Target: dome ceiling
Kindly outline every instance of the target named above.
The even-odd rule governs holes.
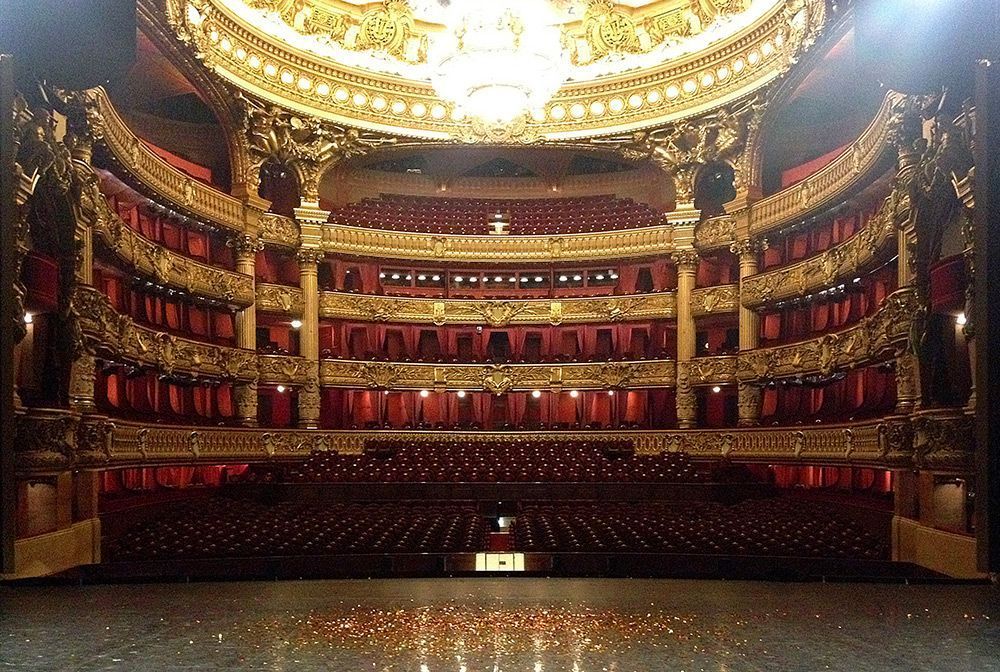
[[[559,27],[567,75],[562,87],[548,104],[505,128],[490,128],[463,115],[437,96],[430,82],[434,41],[458,7],[477,0],[392,0],[364,4],[357,0],[166,0],[168,18],[180,38],[193,46],[206,65],[226,80],[256,96],[296,111],[367,130],[417,138],[452,141],[531,142],[541,140],[568,140],[630,132],[695,114],[747,95],[781,75],[822,29],[826,17],[824,0],[578,0],[553,0],[550,13]]]

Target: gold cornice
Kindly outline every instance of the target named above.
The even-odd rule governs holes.
[[[664,66],[566,85],[547,106],[542,119],[529,119],[520,135],[503,141],[521,142],[523,138],[547,141],[566,140],[634,131],[659,125],[711,109],[743,97],[779,77],[802,50],[812,44],[826,20],[823,0],[792,0],[776,6],[738,34],[718,42],[706,53],[695,53],[667,62]],[[381,133],[437,140],[491,140],[468,135],[469,122],[455,119],[427,83],[342,66],[264,36],[222,6],[207,1],[199,3],[207,18],[197,24],[190,21],[179,0],[167,0],[166,13],[181,39],[190,43],[207,66],[222,78],[256,96],[304,114]],[[803,26],[790,27],[789,18],[800,10]]]
[[[737,379],[746,382],[812,375],[827,376],[837,371],[842,371],[889,358],[906,345],[911,333],[913,322],[919,316],[920,308],[916,295],[912,288],[903,288],[891,294],[873,315],[840,332],[829,333],[806,341],[743,352],[738,355]]]
[[[403,390],[479,390],[499,394],[511,391],[521,391],[559,389],[595,390],[626,388],[672,387],[675,382],[675,366],[672,360],[657,360],[625,362],[548,364],[450,364],[375,362],[325,359],[320,362],[320,384],[326,386],[357,388],[379,388]]]
[[[300,242],[299,228],[294,219],[286,216],[272,213],[266,213],[261,215],[257,223],[257,229],[260,239],[267,245],[293,249],[298,247]]]
[[[661,293],[645,295],[597,297],[593,298],[476,300],[452,299],[437,299],[395,296],[391,297],[334,292],[323,292],[320,296],[319,311],[324,318],[370,322],[388,322],[444,325],[449,324],[473,324],[499,326],[522,324],[551,324],[600,323],[666,319],[675,316],[676,300],[673,293]]]
[[[673,227],[666,225],[619,231],[537,236],[439,235],[383,230],[328,224],[323,227],[323,250],[340,255],[428,261],[452,261],[466,263],[542,263],[556,261],[588,261],[656,257],[668,254],[673,250]]]
[[[263,211],[236,198],[195,180],[169,164],[149,149],[141,139],[131,131],[117,112],[102,88],[89,90],[88,94],[97,106],[101,128],[100,138],[117,163],[127,170],[140,183],[151,191],[154,196],[163,202],[201,221],[226,229],[241,232],[255,226]]]
[[[820,254],[798,262],[746,278],[743,282],[741,301],[747,308],[758,308],[766,304],[791,298],[804,296],[836,285],[841,282],[860,275],[877,264],[883,258],[886,251],[895,248],[897,227],[901,220],[908,212],[908,197],[895,191],[893,196],[886,199],[880,209],[861,230],[842,243],[828,249]]]
[[[863,465],[889,467],[914,466],[913,428],[906,419],[886,419],[841,425],[802,426],[787,428],[752,428],[701,430],[628,430],[575,432],[565,431],[531,431],[530,436],[537,441],[631,440],[638,454],[684,451],[695,459],[729,459],[739,462],[770,462],[830,465]],[[303,459],[317,449],[349,454],[362,454],[366,442],[375,439],[393,439],[419,442],[434,441],[452,445],[509,440],[528,435],[524,432],[383,430],[344,430],[340,431],[163,426],[116,420],[107,432],[92,433],[100,445],[84,454],[100,457],[100,464],[106,466],[239,462],[266,462],[274,460]]]

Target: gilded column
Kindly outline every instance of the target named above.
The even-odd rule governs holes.
[[[303,312],[299,338],[300,354],[306,362],[308,372],[305,384],[299,391],[298,397],[300,426],[306,428],[318,428],[320,405],[320,396],[318,383],[319,359],[319,311],[318,262],[324,255],[320,249],[305,248],[298,251],[300,287],[303,294]]]
[[[70,408],[81,413],[93,413],[96,409],[94,397],[96,376],[96,363],[94,355],[83,349],[70,366],[68,397]]]
[[[756,311],[743,305],[742,297],[744,281],[758,272],[758,256],[761,250],[766,249],[766,241],[754,241],[748,238],[733,243],[729,249],[737,256],[739,263],[740,298],[738,306],[739,348],[740,352],[756,349],[759,345],[760,317]],[[754,426],[759,423],[761,395],[761,388],[749,382],[742,381],[738,382],[738,426]]]
[[[679,428],[691,428],[695,426],[697,411],[696,397],[690,383],[688,372],[688,366],[696,352],[696,338],[695,323],[692,310],[692,295],[695,285],[699,256],[696,250],[689,249],[676,251],[672,256],[677,268],[677,379],[676,402],[678,424]]]
[[[909,414],[918,408],[921,396],[920,365],[918,357],[909,349],[898,351],[895,361],[895,378],[897,393],[896,413]],[[912,255],[916,245],[914,229],[911,218],[907,217],[899,227],[897,234],[897,282],[899,288],[910,287],[916,282]],[[907,184],[916,170],[920,157],[920,152],[912,145],[903,145],[899,150],[897,180],[901,184]]]
[[[263,248],[262,242],[255,235],[243,234],[230,239],[227,244],[234,250],[236,271],[255,278],[255,265],[256,253]],[[257,384],[253,381],[236,383],[233,394],[235,409],[239,423],[244,426],[256,426],[258,405]],[[256,351],[256,304],[237,310],[235,317],[235,334],[237,347],[249,350]]]

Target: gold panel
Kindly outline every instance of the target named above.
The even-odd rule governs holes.
[[[293,218],[272,213],[265,213],[258,219],[258,235],[265,244],[289,248],[295,248],[299,246],[300,237],[299,228]]]
[[[737,311],[739,295],[739,284],[728,284],[696,289],[691,293],[692,315],[698,316],[733,313]]]
[[[695,357],[687,363],[687,368],[689,379],[691,385],[706,385],[731,383],[735,381],[737,368],[737,355],[724,355],[721,356]]]
[[[665,225],[628,230],[546,236],[479,236],[439,235],[381,230],[328,224],[323,227],[323,250],[342,255],[412,260],[472,263],[540,263],[556,261],[590,261],[653,257],[669,254],[673,249],[673,227]]]
[[[737,375],[740,381],[765,381],[770,379],[806,375],[828,375],[836,371],[846,370],[893,356],[909,339],[913,321],[920,315],[920,306],[913,288],[905,288],[892,293],[873,315],[842,331],[828,334],[806,341],[739,353]]]
[[[256,308],[258,312],[270,313],[301,317],[304,309],[304,300],[302,290],[298,287],[274,284],[258,283],[256,287]]]
[[[254,225],[264,212],[235,198],[192,178],[168,163],[149,149],[143,141],[130,130],[114,108],[103,89],[97,88],[88,92],[98,107],[101,139],[116,161],[165,203],[209,224],[236,231],[244,231],[248,225]]]
[[[813,257],[747,278],[743,281],[743,293],[741,297],[744,307],[755,308],[767,303],[803,296],[828,288],[846,280],[860,275],[877,264],[883,257],[887,249],[895,249],[897,226],[909,213],[908,196],[894,191],[862,230],[856,233],[847,240]]]
[[[313,450],[325,450],[348,454],[360,454],[368,440],[438,441],[444,444],[463,444],[530,438],[534,441],[566,442],[573,441],[631,440],[638,454],[684,451],[696,459],[729,459],[741,462],[782,462],[806,464],[900,466],[913,465],[913,433],[909,422],[903,419],[864,422],[846,425],[826,425],[790,428],[748,428],[713,430],[629,430],[582,432],[541,431],[523,432],[442,432],[406,430],[342,431],[151,426],[125,421],[115,421],[106,440],[102,438],[100,450],[88,454],[105,456],[101,464],[117,466],[140,464],[250,462],[306,458]]]
[[[499,142],[524,142],[564,140],[626,132],[656,126],[739,99],[779,77],[816,38],[826,21],[825,0],[789,0],[775,3],[765,14],[734,36],[715,43],[708,49],[665,61],[662,65],[565,85],[541,111],[499,135],[457,117],[426,82],[346,66],[283,43],[237,16],[220,2],[167,0],[167,16],[179,37],[199,53],[207,66],[222,78],[255,95],[298,112],[373,131],[427,139]]]
[[[671,387],[675,384],[674,362],[669,360],[626,362],[547,364],[452,364],[375,362],[325,359],[320,362],[320,382],[323,386],[434,390],[482,390],[497,394],[513,391],[560,389],[597,389]]]
[[[676,300],[673,293],[591,298],[476,300],[444,299],[430,299],[410,297],[392,297],[333,292],[323,292],[320,296],[320,315],[327,318],[362,321],[412,323],[443,325],[448,324],[486,324],[497,327],[515,324],[546,324],[603,323],[663,319],[674,317]],[[262,286],[258,285],[258,297],[260,301]]]

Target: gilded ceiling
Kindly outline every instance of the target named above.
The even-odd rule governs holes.
[[[506,128],[490,128],[467,117],[437,96],[429,81],[428,44],[449,10],[435,0],[391,0],[363,4],[355,0],[166,0],[168,19],[180,39],[190,45],[204,64],[225,80],[256,97],[291,110],[360,129],[406,137],[448,141],[512,143],[569,140],[636,132],[704,112],[745,97],[779,77],[816,38],[827,20],[824,0],[556,0],[555,11],[561,29],[563,51],[571,65],[562,87],[548,103]],[[451,5],[472,0],[451,0]]]

